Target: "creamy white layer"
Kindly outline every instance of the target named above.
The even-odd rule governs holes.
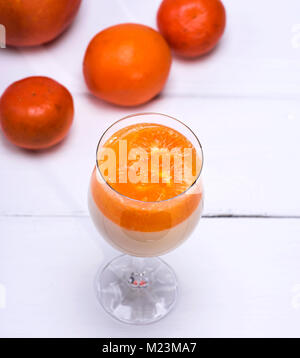
[[[203,200],[201,200],[196,210],[185,220],[179,224],[169,229],[157,232],[140,232],[126,229],[116,224],[106,217],[97,206],[90,192],[88,193],[88,202],[90,214],[93,220],[95,225],[102,236],[113,246],[117,249],[127,254],[135,256],[143,257],[160,256],[175,248],[183,242],[192,232],[196,226],[200,218],[203,208]]]

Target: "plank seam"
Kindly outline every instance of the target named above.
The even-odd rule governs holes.
[[[243,215],[237,214],[207,214],[202,216],[202,218],[207,219],[300,219],[300,215],[267,215],[253,214],[249,215],[247,214]],[[90,216],[87,214],[43,214],[5,214],[0,214],[0,218],[87,218]]]

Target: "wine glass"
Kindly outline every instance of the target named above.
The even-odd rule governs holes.
[[[96,165],[93,171],[90,184],[88,201],[91,218],[103,238],[115,248],[124,254],[112,260],[97,274],[96,281],[97,296],[105,311],[121,322],[140,325],[152,323],[161,319],[175,306],[178,290],[177,279],[173,270],[161,259],[157,257],[174,249],[189,237],[199,221],[203,208],[203,189],[201,175],[203,164],[203,154],[201,144],[193,131],[180,121],[167,115],[156,113],[143,113],[129,116],[118,121],[108,128],[101,137],[97,148]],[[154,163],[155,153],[162,156],[167,153],[171,167],[166,159],[167,179],[163,167],[164,159],[158,160],[150,169],[146,176],[141,175],[143,170],[149,168],[149,158]],[[137,171],[139,180],[130,183],[130,172],[138,160],[140,165]],[[131,146],[136,155],[134,161],[126,146]],[[135,145],[141,143],[145,147],[143,152]],[[175,144],[180,146],[170,155],[169,149],[174,149]],[[173,181],[170,185],[170,173],[173,169]],[[158,170],[158,176],[153,175],[154,168]],[[191,169],[188,175],[184,175],[186,169]],[[152,180],[156,178],[155,183],[147,183]],[[182,148],[184,142],[188,148]],[[146,158],[141,157],[146,153]],[[113,153],[118,149],[119,153]]]

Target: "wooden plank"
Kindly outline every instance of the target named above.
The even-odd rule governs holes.
[[[289,0],[288,5],[284,2],[269,0],[253,0],[248,5],[238,0],[223,0],[227,10],[227,29],[222,41],[216,50],[206,57],[193,61],[187,61],[175,59],[171,77],[164,93],[174,96],[182,95],[187,96],[194,95],[209,96],[266,96],[291,97],[300,95],[300,63],[299,59],[300,51],[300,24],[298,15],[300,11],[300,4],[298,0]],[[82,63],[84,52],[90,39],[99,31],[109,26],[122,22],[137,22],[156,27],[156,12],[161,0],[144,1],[136,0],[127,1],[117,0],[106,2],[91,0],[84,3],[77,20],[70,30],[54,43],[36,49],[22,50],[6,49],[1,51],[0,63],[8,71],[2,71],[0,88],[0,92],[13,81],[25,76],[36,74],[51,76],[64,83],[74,92],[87,92],[82,77]],[[271,12],[273,16],[266,16]]]
[[[300,109],[297,101],[214,99],[160,97],[143,108],[146,111],[156,111],[173,115],[182,120],[193,129],[203,143],[205,159],[203,176],[206,192],[205,215],[300,215],[300,193],[299,189],[300,175],[297,164],[300,147],[299,137],[300,127]],[[28,152],[17,149],[0,136],[0,173],[1,177],[0,196],[0,215],[87,215],[86,196],[90,174],[94,165],[96,145],[102,133],[110,124],[128,114],[132,113],[135,109],[124,109],[106,105],[89,97],[76,96],[76,115],[74,127],[66,141],[49,151],[37,153]]]
[[[97,301],[93,289],[93,280],[98,267],[103,265],[118,254],[101,239],[88,218],[1,218],[0,265],[0,285],[6,288],[6,305],[0,308],[0,337],[184,337],[299,337],[300,293],[300,256],[300,220],[258,219],[203,219],[190,239],[178,249],[165,256],[165,260],[172,265],[178,275],[180,284],[180,296],[175,310],[165,319],[155,325],[143,328],[119,324],[106,315]]]

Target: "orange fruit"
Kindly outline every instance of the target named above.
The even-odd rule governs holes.
[[[176,54],[181,56],[190,58],[204,55],[213,49],[219,41],[225,30],[226,18],[225,8],[220,0],[163,0],[159,9],[157,16],[157,22],[159,30]]]
[[[80,7],[81,0],[8,0],[0,0],[0,24],[4,25],[6,29],[7,45],[19,47],[26,46],[34,46],[46,43],[54,39],[62,33],[73,21]]]
[[[198,157],[192,143],[184,136],[171,128],[156,124],[142,123],[124,128],[114,134],[104,145],[98,153],[98,167],[105,181],[100,182],[98,169],[94,170],[91,181],[91,193],[96,204],[103,214],[118,225],[130,230],[146,232],[154,232],[169,229],[187,219],[197,208],[202,198],[202,190],[192,186],[199,173],[200,168],[196,166]],[[170,155],[170,171],[163,163],[162,157],[165,150],[171,153],[172,149],[179,149],[178,155],[185,156],[190,155],[193,176],[182,177],[181,181],[175,180],[174,156]],[[108,161],[107,154],[107,149],[112,150],[116,157],[116,174],[115,178],[104,169],[108,166],[102,165],[108,162],[114,165],[114,161]],[[121,163],[119,148],[120,141],[127,141],[127,160]],[[158,153],[160,160],[158,166],[151,167],[152,153]],[[133,182],[130,176],[131,167],[137,172],[140,180]],[[130,158],[131,150],[139,149],[137,161]],[[152,181],[153,167],[158,175],[156,182]],[[147,165],[138,169],[134,164],[143,162]],[[127,179],[123,181],[119,177],[127,171]],[[189,190],[189,194],[179,195]],[[188,153],[184,153],[184,149],[188,149]],[[144,150],[145,156],[141,154]]]
[[[47,148],[56,144],[64,138],[69,130],[73,120],[74,112],[73,100],[69,91],[59,83],[47,77],[30,77],[16,82],[9,86],[3,94],[0,100],[0,122],[3,132],[9,140],[17,146],[29,149],[40,149]]]
[[[163,37],[156,31],[149,27],[143,25],[127,23],[110,27],[97,34],[89,44],[84,57],[83,69],[84,75],[88,88],[93,94],[101,99],[111,103],[123,106],[134,106],[142,104],[150,100],[162,91],[168,77],[171,65],[171,55],[169,47]]]

